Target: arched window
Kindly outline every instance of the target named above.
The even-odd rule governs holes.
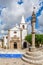
[[[18,32],[14,31],[15,34]]]
[[[25,27],[26,26],[22,25],[23,29],[25,29]]]

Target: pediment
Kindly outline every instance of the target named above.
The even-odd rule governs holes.
[[[12,28],[12,29],[9,30],[19,30],[19,28],[15,27]]]

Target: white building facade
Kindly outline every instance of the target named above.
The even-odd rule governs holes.
[[[25,39],[25,36],[27,36],[27,23],[25,21],[24,16],[22,16],[21,23],[18,25],[17,23],[16,26],[9,30],[8,31],[8,35],[4,36],[4,46],[5,46],[12,49],[15,48],[15,49],[17,48],[20,49],[18,48],[23,48],[23,43],[25,48],[27,47],[27,44],[24,39]]]

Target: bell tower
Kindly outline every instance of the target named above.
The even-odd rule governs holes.
[[[22,16],[21,22],[20,25],[21,36],[20,34],[21,38],[20,36],[21,40],[21,44],[23,44],[23,40],[25,39],[25,36],[27,36],[27,23],[25,21],[24,16]]]
[[[20,22],[20,27],[22,30],[27,29],[27,25],[25,21],[24,16],[22,16],[21,23]]]

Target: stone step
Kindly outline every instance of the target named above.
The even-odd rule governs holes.
[[[33,56],[37,56],[37,57],[43,54],[41,53],[43,52],[39,52],[35,51],[37,52],[26,52],[27,55]]]
[[[26,62],[30,63],[31,64],[36,64],[37,65],[37,64],[41,65],[42,61],[43,60],[38,61],[40,60],[31,60],[27,58],[23,57],[21,59]]]
[[[41,56],[31,56],[26,54],[22,55],[26,58],[30,59],[33,60],[31,59],[36,60],[42,60],[43,58],[42,54]]]

